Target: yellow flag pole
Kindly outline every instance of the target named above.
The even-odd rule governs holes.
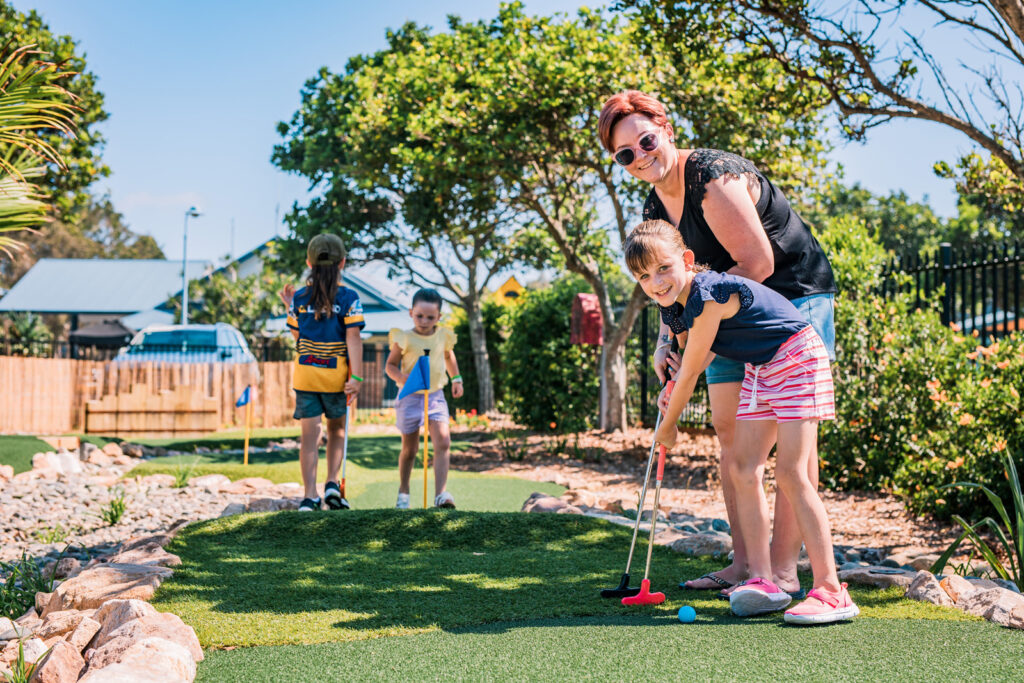
[[[246,406],[246,420],[243,463],[246,467],[248,463],[249,450],[250,428],[251,429],[253,398],[250,392],[250,398]]]
[[[424,401],[424,432],[423,471],[424,475],[423,488],[423,506],[425,510],[428,506],[427,505],[428,467],[428,440],[429,432],[428,409],[428,400],[429,390],[423,391]]]

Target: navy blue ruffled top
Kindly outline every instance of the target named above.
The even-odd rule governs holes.
[[[703,312],[705,301],[727,302],[733,293],[739,293],[740,309],[732,318],[722,320],[711,349],[715,354],[740,362],[758,364],[766,363],[774,357],[780,346],[794,334],[809,325],[793,304],[780,294],[759,283],[744,277],[711,271],[703,271],[694,274],[686,304],[678,302],[668,307],[660,307],[663,322],[677,335],[691,329],[695,319]]]

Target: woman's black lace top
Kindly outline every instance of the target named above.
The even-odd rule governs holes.
[[[737,263],[721,244],[704,218],[702,206],[708,183],[727,174],[737,176],[747,173],[754,173],[761,185],[761,196],[755,207],[773,250],[775,270],[763,283],[789,299],[816,294],[837,292],[834,277],[827,258],[808,226],[792,208],[783,194],[749,160],[735,154],[713,149],[694,149],[687,158],[684,169],[685,196],[683,212],[677,227],[688,247],[695,252],[696,262],[707,264],[713,271],[726,272]],[[643,220],[659,219],[669,220],[666,210],[653,187],[643,207]]]

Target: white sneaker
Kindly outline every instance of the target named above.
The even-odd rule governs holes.
[[[395,506],[396,509],[410,509],[410,494],[404,493],[399,492],[397,498]]]
[[[434,502],[434,506],[437,507],[454,509],[456,507],[452,495],[447,491],[443,491],[442,493],[435,496]]]

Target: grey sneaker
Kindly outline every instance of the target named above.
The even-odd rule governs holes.
[[[452,509],[456,508],[453,497],[448,491],[443,491],[443,492],[435,496],[434,503],[435,508],[436,507]]]
[[[320,498],[310,499],[312,498],[304,498],[298,507],[298,511],[307,511],[305,512],[320,510],[321,508],[321,502]]]
[[[410,509],[410,494],[404,493],[399,492],[397,498],[395,506],[396,509]]]

